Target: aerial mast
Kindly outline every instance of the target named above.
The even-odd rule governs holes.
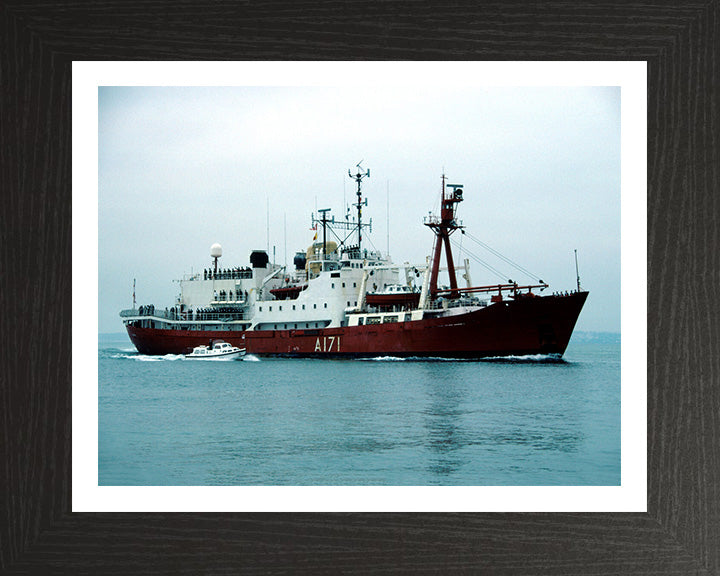
[[[358,224],[357,228],[358,232],[358,251],[361,251],[362,235],[362,208],[363,204],[367,206],[367,199],[362,203],[361,184],[363,178],[370,176],[370,170],[368,169],[363,173],[361,166],[362,160],[356,165],[358,170],[354,176],[349,169],[348,172],[349,177],[355,180],[357,184],[357,203],[353,205],[357,208],[358,218]]]
[[[322,257],[324,261],[326,258],[326,251],[327,247],[326,236],[326,226],[328,221],[327,218],[327,213],[331,209],[328,208],[324,209],[320,209],[317,211],[321,213],[321,220],[323,227],[323,244]]]
[[[578,269],[577,250],[577,249],[574,250],[575,256],[575,263],[577,282],[577,291],[580,292],[581,290],[580,282],[580,278]]]

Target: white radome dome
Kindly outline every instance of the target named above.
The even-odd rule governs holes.
[[[210,256],[214,258],[218,258],[222,256],[222,248],[220,244],[216,243],[211,246],[210,251]]]

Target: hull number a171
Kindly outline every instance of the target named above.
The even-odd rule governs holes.
[[[323,338],[317,337],[314,352],[331,352],[333,351],[340,352],[340,336],[324,336]]]

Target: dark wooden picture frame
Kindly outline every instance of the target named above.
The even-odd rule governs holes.
[[[0,572],[4,574],[55,574],[420,573],[541,574],[720,574],[720,269],[717,256],[720,203],[720,10],[718,0],[681,2],[459,2],[435,5],[429,2],[293,3],[108,2],[93,4],[9,0],[0,5],[0,276],[0,503]],[[288,514],[111,514],[71,513],[71,397],[72,349],[71,69],[73,60],[144,60],[428,59],[433,60],[645,60],[648,64],[648,513]]]

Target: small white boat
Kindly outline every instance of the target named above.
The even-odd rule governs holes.
[[[233,360],[244,357],[246,349],[233,346],[226,342],[220,341],[212,342],[212,347],[202,345],[194,348],[191,354],[185,354],[185,358],[190,359],[217,360]]]

